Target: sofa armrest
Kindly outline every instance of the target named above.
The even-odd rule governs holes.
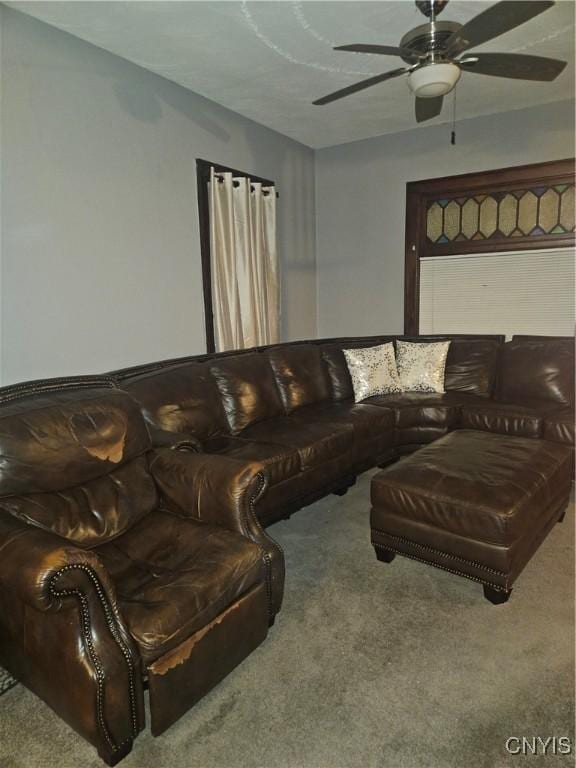
[[[20,521],[0,508],[0,588],[3,598],[0,602],[0,633],[3,637],[2,661],[17,678],[43,699],[67,722],[95,747],[106,762],[113,763],[130,750],[133,740],[144,725],[143,694],[140,658],[118,609],[114,587],[104,566],[94,553],[82,549],[51,533]]]
[[[14,597],[41,611],[61,610],[62,604],[62,590],[80,585],[71,581],[72,577],[67,575],[77,570],[77,577],[85,581],[87,589],[97,579],[104,598],[111,604],[115,617],[119,618],[113,584],[99,559],[90,550],[84,550],[53,534],[31,525],[26,524],[6,513],[0,512],[0,583],[10,590]]]
[[[280,610],[284,586],[284,557],[280,546],[265,533],[256,516],[255,506],[266,490],[267,479],[263,466],[257,462],[248,462],[220,455],[184,452],[164,449],[156,451],[150,463],[150,470],[170,509],[178,514],[191,517],[197,520],[238,532],[262,547],[267,567],[270,613],[272,618]]]

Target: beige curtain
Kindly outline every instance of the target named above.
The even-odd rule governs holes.
[[[215,341],[217,351],[243,348],[279,342],[279,280],[276,244],[276,195],[273,187],[265,187],[244,177],[235,177],[230,173],[215,173],[212,169],[209,183],[212,289]]]

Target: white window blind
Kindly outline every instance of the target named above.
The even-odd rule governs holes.
[[[574,334],[575,312],[575,252],[573,248],[563,248],[555,250],[547,250],[421,258],[420,263],[420,333],[493,333],[506,334],[508,338],[515,334],[570,335]]]

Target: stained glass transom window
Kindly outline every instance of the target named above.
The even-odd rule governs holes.
[[[508,190],[470,196],[432,200],[428,203],[426,219],[426,236],[428,242],[438,245],[462,241],[499,240],[521,237],[563,236],[575,232],[575,184],[564,183],[527,189]]]

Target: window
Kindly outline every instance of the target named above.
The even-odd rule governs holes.
[[[570,335],[574,334],[575,281],[574,248],[459,255],[420,259],[419,329],[422,334],[445,333],[504,333],[509,337],[515,334],[542,335]]]
[[[414,182],[407,184],[405,274],[405,330],[407,334],[430,333],[487,333],[565,335],[574,333],[574,256],[575,208],[574,159],[569,159],[493,171]]]

